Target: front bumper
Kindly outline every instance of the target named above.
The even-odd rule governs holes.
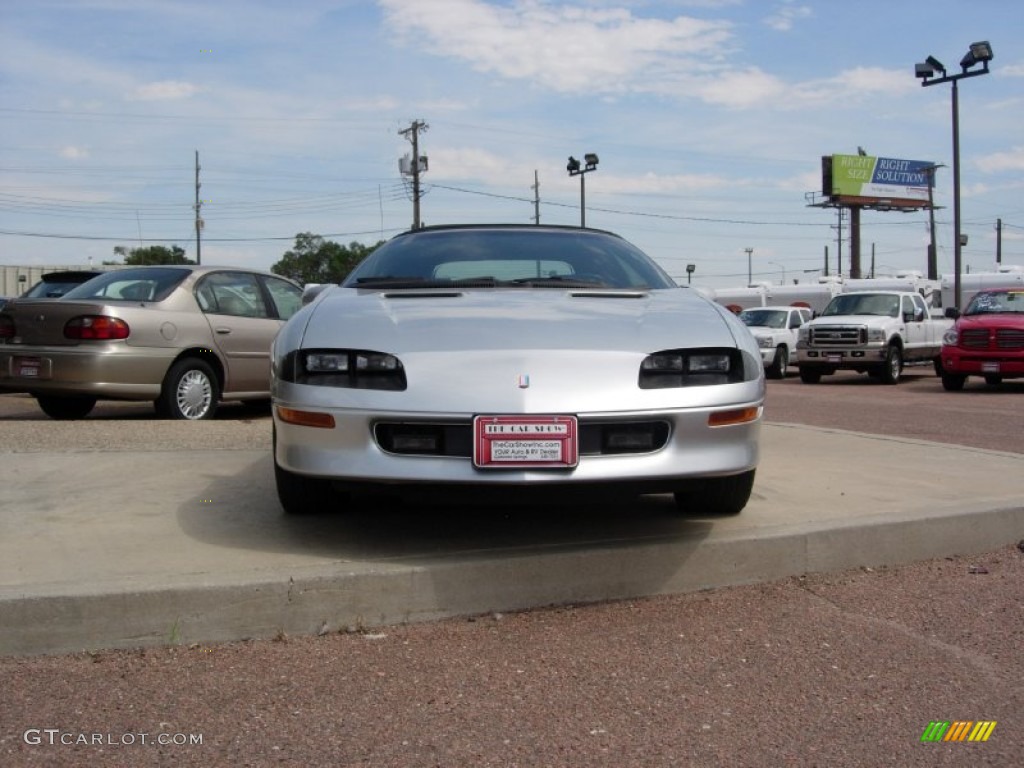
[[[956,347],[944,346],[941,352],[942,367],[945,372],[960,375],[975,375],[979,376],[992,375],[1015,378],[1024,376],[1024,353],[1009,354],[1004,351],[964,350]]]
[[[374,426],[378,421],[419,423],[454,422],[471,423],[473,414],[457,413],[387,412],[316,407],[315,412],[332,414],[335,426],[329,429],[294,425],[281,420],[278,407],[305,408],[298,403],[276,398],[274,407],[275,457],[278,466],[295,473],[353,483],[396,484],[417,483],[486,486],[636,484],[667,491],[686,478],[733,475],[755,468],[758,463],[762,400],[711,408],[576,414],[580,423],[614,420],[664,420],[671,426],[665,445],[651,452],[622,455],[583,455],[572,469],[482,469],[475,467],[472,458],[462,456],[400,455],[384,451],[374,437]],[[720,427],[708,426],[708,416],[712,412],[746,407],[756,407],[759,416],[751,422]]]
[[[797,364],[807,364],[834,367],[853,367],[884,362],[889,348],[883,345],[878,346],[864,346],[855,348],[847,347],[828,347],[818,346],[811,348],[804,346],[797,346]]]

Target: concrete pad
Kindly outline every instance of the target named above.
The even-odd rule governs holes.
[[[736,518],[679,517],[669,496],[652,496],[626,504],[537,508],[371,504],[356,511],[303,518],[285,517],[277,504],[270,454],[264,450],[199,450],[4,454],[0,478],[0,654],[15,655],[302,634],[542,606],[671,593],[773,579],[806,572],[903,563],[919,559],[989,550],[1024,537],[1024,455],[791,425],[768,424],[763,429],[763,459],[750,505]]]

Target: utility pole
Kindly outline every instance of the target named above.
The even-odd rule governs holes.
[[[1002,263],[1001,255],[1002,235],[1002,219],[998,217],[996,227],[996,261],[997,265]]]
[[[420,185],[421,161],[426,171],[426,158],[419,157],[418,138],[420,131],[425,132],[429,127],[424,121],[414,120],[410,127],[399,131],[399,134],[410,140],[412,147],[412,160],[410,172],[413,182],[413,204],[414,208],[412,230],[422,228],[420,212]]]
[[[540,201],[539,196],[539,183],[538,172],[535,168],[535,181],[531,188],[533,189],[535,194],[534,199],[534,206],[535,210],[534,219],[534,224],[539,226],[540,220],[540,210],[539,205]]]
[[[748,286],[752,285],[752,254],[754,249],[752,247],[748,247],[744,249],[748,257]]]
[[[843,229],[844,207],[840,205],[837,209],[838,217],[838,223],[837,227],[838,231],[837,242],[837,276],[842,277],[842,257]]]
[[[929,225],[930,239],[928,248],[927,271],[929,280],[939,280],[937,261],[937,251],[935,227],[934,204],[934,197],[933,193],[935,177],[935,171],[944,165],[932,165],[923,169],[928,175],[928,195]]]
[[[202,202],[200,198],[200,191],[201,187],[200,180],[200,173],[199,154],[197,149],[195,152],[195,203],[194,207],[195,211],[196,249],[197,256],[196,261],[197,265],[201,263],[201,233],[204,223],[201,217],[201,208]]]

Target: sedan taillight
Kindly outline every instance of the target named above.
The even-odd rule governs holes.
[[[73,318],[67,322],[64,328],[64,334],[66,338],[80,340],[118,340],[128,338],[130,331],[128,324],[119,318],[107,316],[86,315]]]

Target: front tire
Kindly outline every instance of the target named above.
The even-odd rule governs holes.
[[[893,344],[888,347],[885,361],[882,369],[880,378],[882,383],[890,385],[896,385],[900,380],[903,367],[903,361],[902,352],[899,346]]]
[[[820,371],[814,368],[803,366],[799,366],[799,375],[802,382],[808,384],[816,384],[820,382],[822,375]]]
[[[776,350],[773,362],[766,371],[768,378],[777,379],[784,379],[786,375],[789,362],[789,357],[788,348],[784,345],[779,345]]]
[[[749,501],[754,482],[756,470],[750,470],[738,475],[723,477],[704,478],[692,481],[683,488],[674,493],[675,502],[678,510],[688,514],[726,516],[739,514]]]
[[[212,418],[217,408],[219,397],[219,386],[217,378],[209,364],[203,360],[196,358],[185,358],[174,364],[166,375],[160,397],[156,401],[157,412],[163,417],[178,420],[200,420]]]
[[[97,397],[87,396],[68,396],[36,395],[36,399],[42,411],[51,418],[57,420],[76,420],[84,418],[92,411],[97,401]]]
[[[964,387],[967,377],[964,375],[945,373],[945,371],[941,376],[943,388],[948,391],[961,391]]]

